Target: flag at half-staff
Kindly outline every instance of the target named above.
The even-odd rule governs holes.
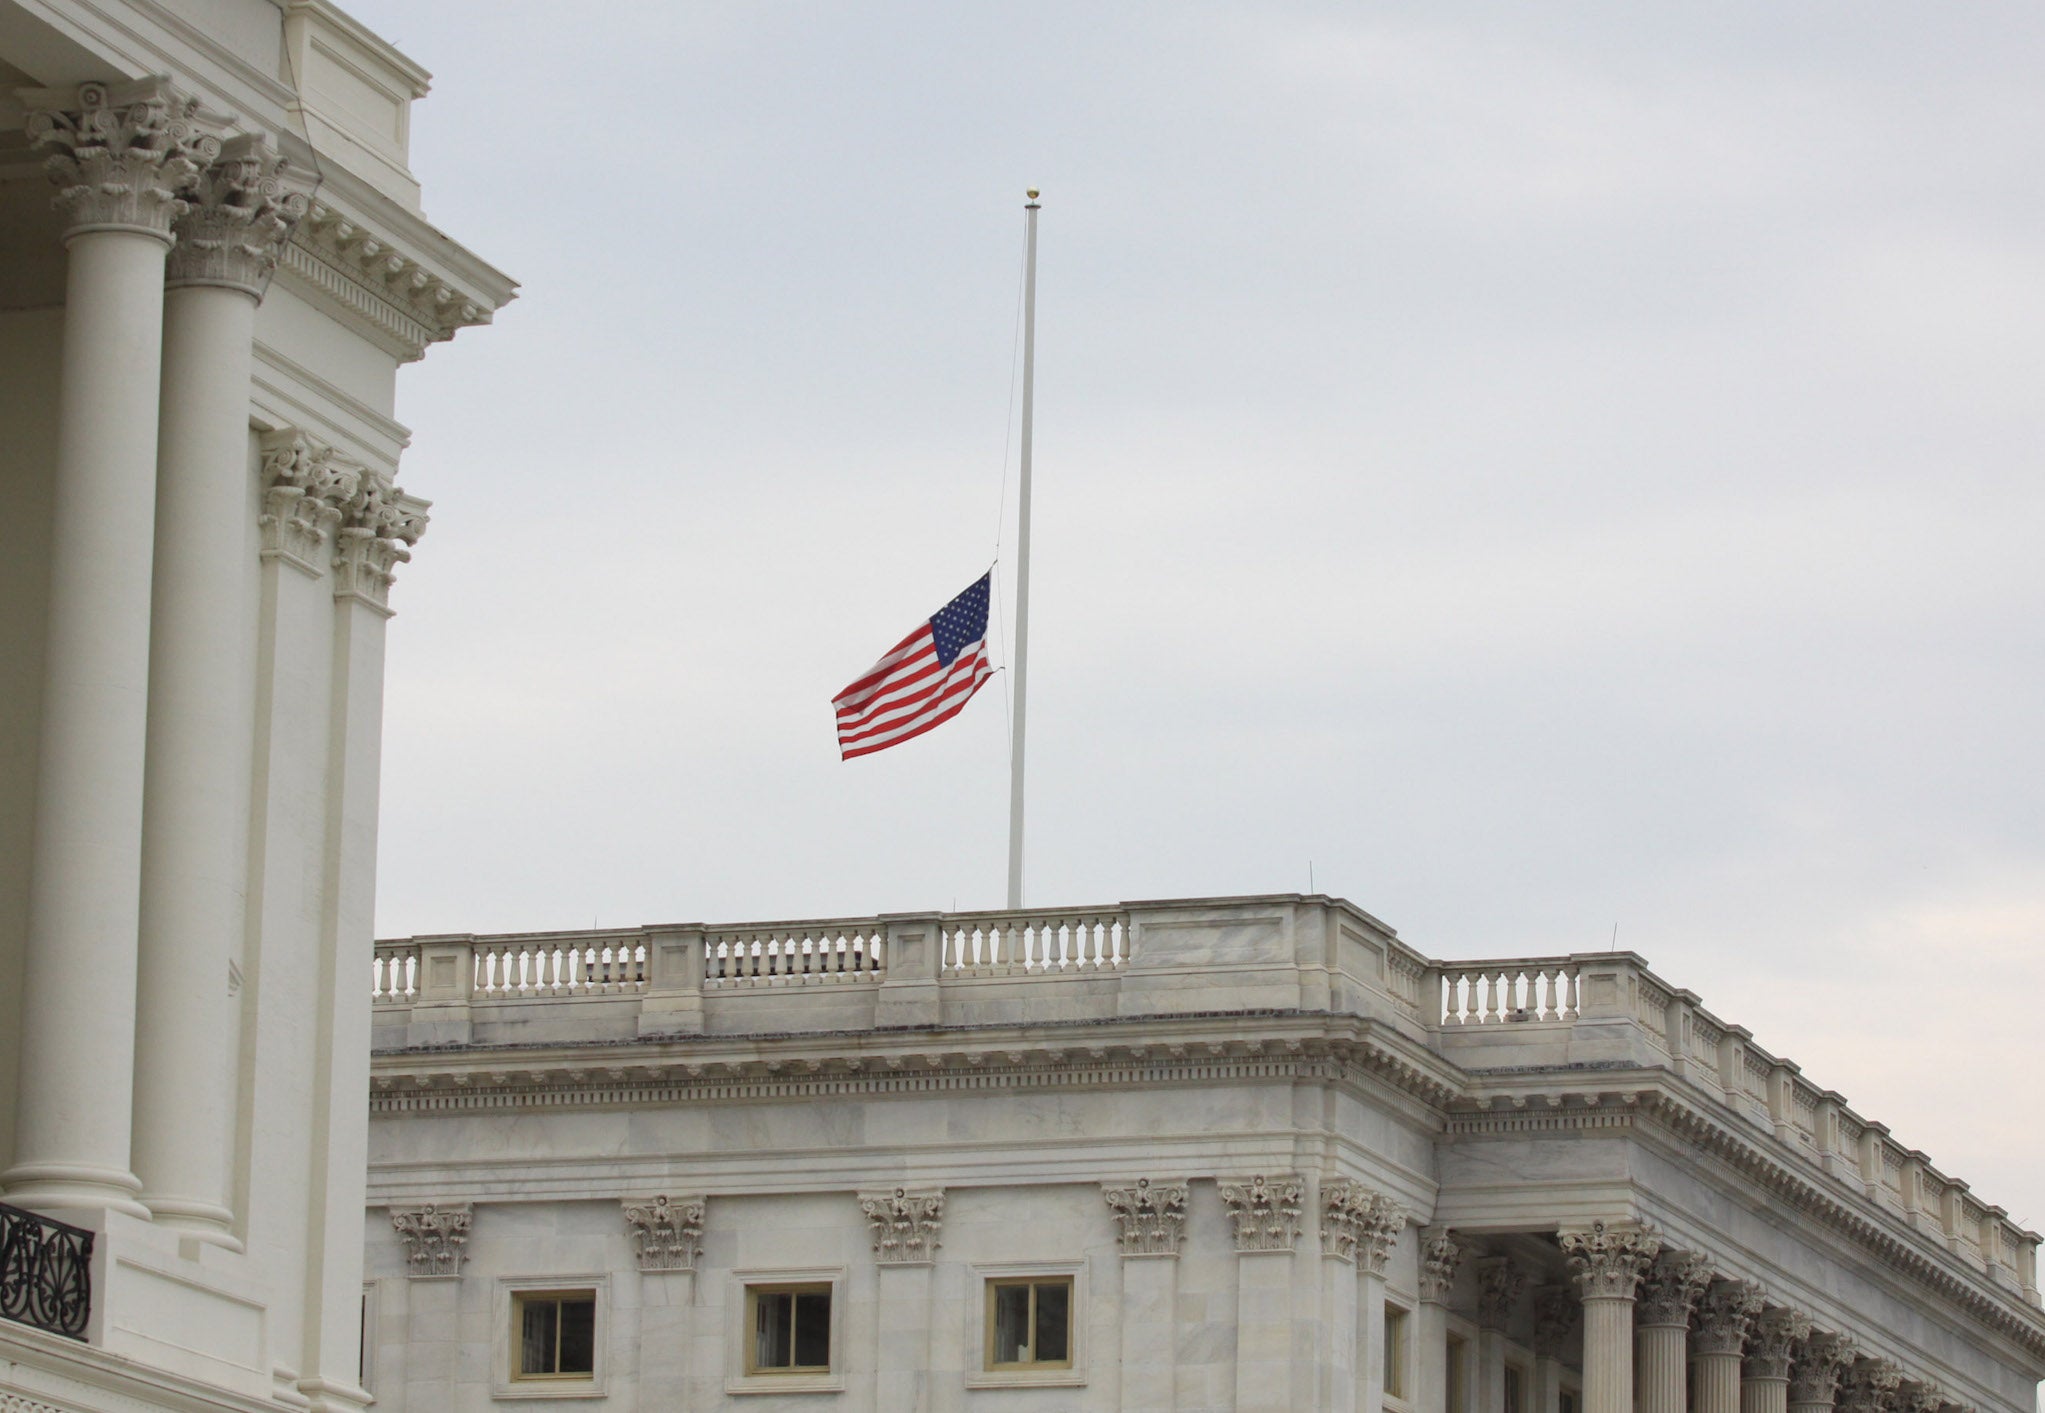
[[[872,753],[917,736],[956,716],[992,672],[987,653],[991,569],[916,629],[833,699],[842,760]]]

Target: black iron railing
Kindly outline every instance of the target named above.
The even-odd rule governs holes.
[[[85,1337],[91,1306],[90,1262],[95,1234],[0,1203],[0,1317],[78,1340]]]

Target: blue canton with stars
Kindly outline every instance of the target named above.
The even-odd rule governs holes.
[[[949,667],[965,647],[981,640],[986,636],[989,613],[991,569],[955,598],[930,619],[935,651],[940,664]]]

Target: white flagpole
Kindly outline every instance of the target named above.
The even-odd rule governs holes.
[[[1023,356],[1020,455],[1020,494],[1018,528],[1015,643],[1013,667],[1013,722],[1007,908],[1021,908],[1024,827],[1024,777],[1031,491],[1035,302],[1038,190],[1030,189],[1026,206],[1026,260],[1023,319]]]

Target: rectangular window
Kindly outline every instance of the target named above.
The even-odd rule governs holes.
[[[1577,1413],[1578,1403],[1576,1392],[1569,1390],[1562,1390],[1559,1396],[1559,1413]]]
[[[1463,1413],[1467,1407],[1466,1398],[1465,1364],[1466,1341],[1460,1334],[1450,1333],[1445,1341],[1445,1407],[1448,1413]]]
[[[595,1291],[520,1291],[513,1296],[514,1358],[512,1373],[513,1380],[591,1379],[595,1366]]]
[[[1507,1365],[1504,1370],[1503,1394],[1504,1398],[1504,1413],[1523,1413],[1523,1378],[1522,1371],[1518,1366]]]
[[[1073,1279],[1069,1276],[1038,1278],[994,1279],[987,1280],[986,1367],[989,1371],[1031,1368],[1069,1368],[1071,1364],[1071,1326]]]
[[[747,1374],[812,1373],[828,1372],[831,1364],[831,1284],[827,1283],[746,1286],[747,1323],[751,1336],[747,1344]]]
[[[1407,1348],[1408,1311],[1389,1303],[1384,1307],[1382,1336],[1383,1346],[1383,1392],[1388,1396],[1402,1399],[1408,1397]]]

